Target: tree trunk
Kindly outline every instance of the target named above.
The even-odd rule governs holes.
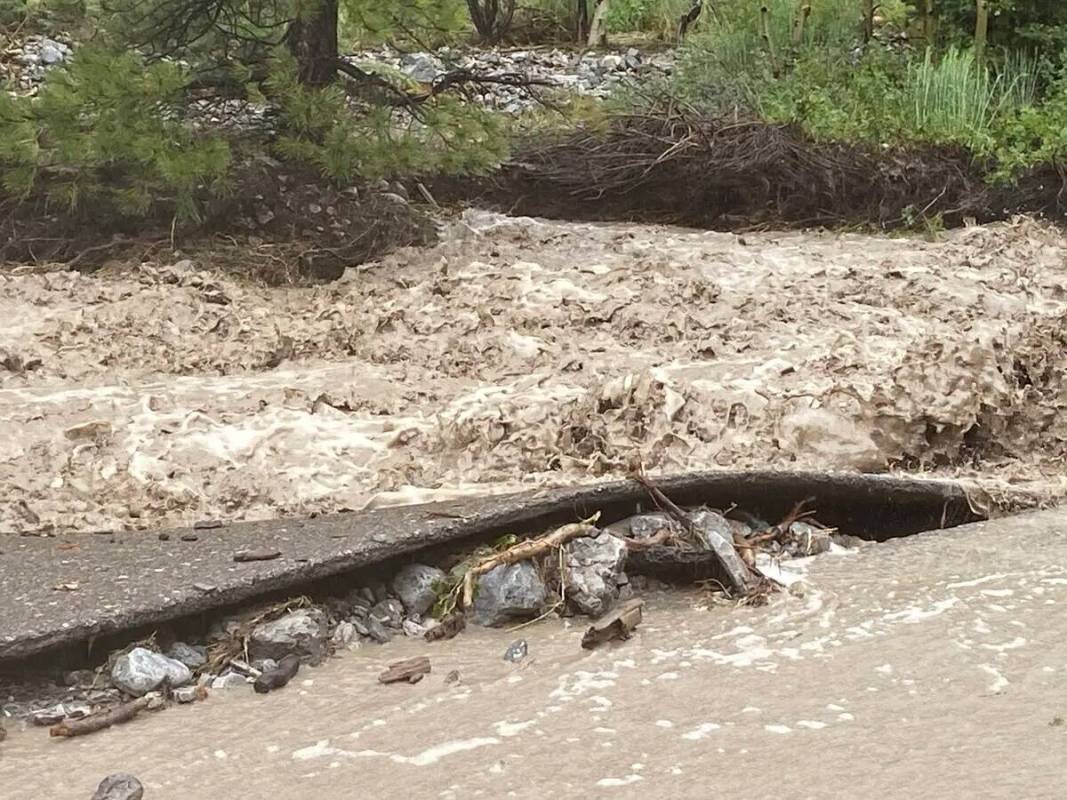
[[[575,22],[575,30],[576,40],[584,45],[588,38],[590,20],[587,0],[577,0]]]
[[[988,8],[986,0],[976,0],[976,24],[974,40],[974,48],[977,60],[982,61],[987,41],[988,25]]]
[[[335,80],[338,57],[338,0],[309,0],[290,25],[287,34],[288,49],[297,62],[298,79],[303,86],[320,87],[330,84]]]
[[[606,19],[609,7],[610,0],[598,0],[590,25],[588,34],[587,43],[587,47],[607,47]]]
[[[703,0],[694,0],[693,4],[689,10],[680,16],[677,34],[677,38],[680,42],[684,38],[688,30],[698,19],[703,9]]]
[[[874,30],[875,0],[863,0],[863,7],[862,11],[863,17],[862,27],[863,39],[864,43],[869,43],[873,38]]]

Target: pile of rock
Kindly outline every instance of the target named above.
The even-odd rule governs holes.
[[[673,51],[645,53],[635,48],[612,52],[572,52],[556,49],[507,50],[503,49],[456,49],[444,47],[432,52],[401,53],[388,47],[353,54],[346,59],[362,67],[387,68],[403,74],[416,82],[427,83],[452,70],[467,70],[477,75],[494,76],[517,74],[577,94],[604,98],[623,81],[669,75],[674,65]],[[523,110],[536,102],[526,91],[519,87],[487,84],[478,91],[477,100],[485,106],[511,113]]]
[[[45,36],[32,35],[18,42],[14,42],[0,54],[0,81],[10,80],[18,91],[32,93],[43,80],[48,70],[67,61],[73,53],[70,44],[61,40]]]

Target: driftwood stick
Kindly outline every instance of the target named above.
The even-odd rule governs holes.
[[[73,737],[92,733],[132,719],[149,704],[150,697],[142,697],[130,702],[122,704],[106,712],[94,714],[79,720],[71,720],[62,722],[50,728],[50,737]]]

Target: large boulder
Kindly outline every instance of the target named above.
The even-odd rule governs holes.
[[[566,596],[570,605],[578,612],[596,617],[608,611],[619,598],[619,580],[625,580],[623,576],[627,553],[626,545],[617,537],[605,532],[595,537],[582,537],[573,540],[566,545]]]
[[[517,618],[527,618],[535,616],[541,612],[546,601],[546,589],[535,565],[527,560],[515,564],[498,566],[481,577],[478,583],[473,608],[473,621],[477,624],[487,626],[503,625]]]
[[[329,629],[325,615],[319,609],[300,609],[289,613],[275,620],[258,625],[252,632],[249,642],[249,656],[253,659],[273,658],[278,661],[291,653],[317,661],[323,656],[325,643],[329,636]]]
[[[130,695],[141,696],[160,687],[165,681],[172,687],[177,687],[192,681],[192,671],[181,662],[143,647],[136,647],[129,652],[118,657],[111,671],[111,681],[114,686]]]
[[[392,587],[409,614],[425,615],[435,604],[437,597],[434,587],[437,583],[445,580],[446,576],[441,569],[422,564],[409,564],[400,569],[392,583]]]

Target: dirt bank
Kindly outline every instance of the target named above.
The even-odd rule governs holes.
[[[723,234],[647,226],[563,224],[470,213],[433,249],[405,250],[318,288],[270,289],[241,283],[216,272],[147,263],[133,273],[9,272],[0,276],[0,470],[2,530],[144,528],[214,517],[239,519],[329,511],[623,475],[639,460],[659,473],[706,468],[788,467],[913,471],[980,476],[987,488],[1026,487],[1059,494],[1067,430],[1063,421],[1064,317],[1067,312],[1067,240],[1053,230],[1028,220],[956,231],[935,242],[838,234]]]

